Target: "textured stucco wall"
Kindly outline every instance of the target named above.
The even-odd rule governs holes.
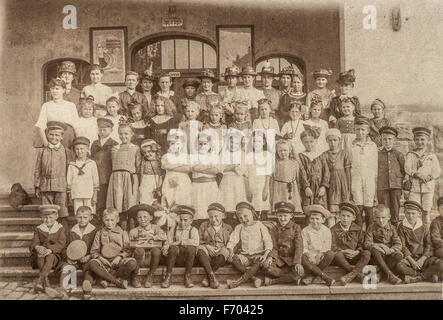
[[[96,1],[74,0],[68,2],[56,0],[8,0],[1,3],[2,9],[1,64],[0,96],[2,120],[2,126],[0,130],[1,147],[0,160],[0,192],[6,192],[12,183],[19,181],[27,188],[32,188],[32,181],[35,151],[32,147],[34,134],[33,127],[38,116],[42,101],[42,66],[49,60],[66,57],[83,59],[89,62],[89,28],[103,26],[128,26],[128,47],[141,38],[161,32],[186,32],[204,36],[216,43],[216,25],[231,24],[253,24],[255,28],[255,58],[274,53],[290,53],[305,59],[308,74],[320,65],[330,66],[336,75],[340,69],[339,17],[337,4],[319,4],[314,7],[305,1],[281,1],[277,3],[264,1],[209,1],[205,4],[194,2],[173,1],[177,8],[177,15],[184,19],[184,27],[164,30],[161,26],[161,16],[167,16],[169,1],[126,1],[120,0]],[[77,8],[78,30],[66,30],[62,29],[63,5],[72,4]],[[308,84],[312,89],[313,81],[309,76]]]

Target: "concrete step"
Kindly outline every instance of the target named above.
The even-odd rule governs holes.
[[[19,247],[17,248],[4,248],[0,249],[0,266],[4,267],[6,266],[10,267],[25,266],[30,266],[30,260],[29,258],[31,254],[30,255],[29,248],[27,247]]]
[[[3,248],[28,247],[29,246],[33,237],[33,232],[0,232],[0,249]]]
[[[32,204],[34,205],[28,205],[24,206],[19,210],[18,210],[14,208],[9,205],[0,205],[0,217],[9,217],[13,218],[28,217],[40,217],[38,209],[39,205]]]
[[[0,217],[0,232],[32,232],[37,225],[41,224],[41,219],[38,217],[19,217],[15,218],[7,217]]]

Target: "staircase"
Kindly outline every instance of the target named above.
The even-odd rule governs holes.
[[[193,267],[193,279],[196,286],[192,289],[184,289],[183,284],[184,268],[178,267],[174,269],[171,288],[162,290],[159,286],[166,268],[161,265],[154,275],[154,287],[150,289],[133,289],[123,290],[118,288],[98,289],[94,290],[98,298],[105,299],[418,299],[441,299],[441,284],[419,283],[421,284],[392,286],[387,284],[380,283],[377,290],[364,290],[360,284],[352,284],[345,287],[333,287],[329,288],[320,284],[303,287],[286,286],[282,285],[258,288],[252,288],[252,284],[246,284],[232,290],[226,289],[226,280],[239,278],[240,274],[230,266],[220,268],[217,272],[217,277],[222,284],[222,288],[215,290],[201,287],[199,283],[206,277],[202,267]],[[38,277],[38,270],[31,269],[29,259],[30,253],[28,248],[32,240],[34,228],[41,223],[39,215],[37,199],[33,198],[33,203],[24,207],[18,211],[9,206],[5,197],[0,197],[0,281],[12,281],[33,280]],[[325,270],[336,280],[345,273],[339,267],[330,267]],[[52,273],[50,282],[56,286],[59,278]],[[140,270],[140,275],[146,275],[148,270],[144,268]],[[78,270],[78,280],[82,279],[82,272]],[[75,219],[71,218],[70,225],[75,224]]]

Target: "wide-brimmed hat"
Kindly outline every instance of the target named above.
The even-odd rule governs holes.
[[[198,77],[199,79],[208,78],[215,82],[218,80],[215,74],[212,70],[208,69],[204,69]]]
[[[267,74],[272,76],[276,76],[275,75],[274,67],[269,64],[270,63],[265,63],[265,64],[262,68],[261,72],[259,72],[259,75],[263,75]]]
[[[356,79],[355,75],[355,71],[354,69],[350,69],[350,70],[342,72],[339,74],[339,78],[337,81],[338,84],[343,85],[353,84],[354,83]]]
[[[223,74],[225,81],[229,76],[232,77],[239,77],[240,75],[240,70],[238,66],[232,65],[234,66],[227,67],[225,70],[224,76]]]
[[[321,68],[316,70],[315,70],[312,74],[315,79],[321,77],[327,78],[331,76],[332,74],[332,70],[328,69]]]
[[[62,73],[63,72],[69,72],[73,74],[74,75],[76,75],[76,67],[74,63],[75,62],[69,61],[63,61],[60,66],[58,70],[58,74]]]
[[[247,66],[243,67],[240,75],[242,76],[247,75],[249,75],[256,76],[257,74],[255,70],[252,66]]]

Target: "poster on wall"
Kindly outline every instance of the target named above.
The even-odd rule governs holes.
[[[113,85],[124,85],[127,68],[127,27],[96,27],[94,28],[90,28],[90,50],[91,64],[98,64],[103,69],[104,73],[102,80],[103,83]]]
[[[227,26],[217,26],[218,61],[218,68],[220,80],[224,81],[223,75],[226,68],[230,66],[235,65],[241,69],[248,65],[253,67],[254,55],[254,40],[253,42],[254,32],[253,25],[241,26],[243,25],[231,25]]]

